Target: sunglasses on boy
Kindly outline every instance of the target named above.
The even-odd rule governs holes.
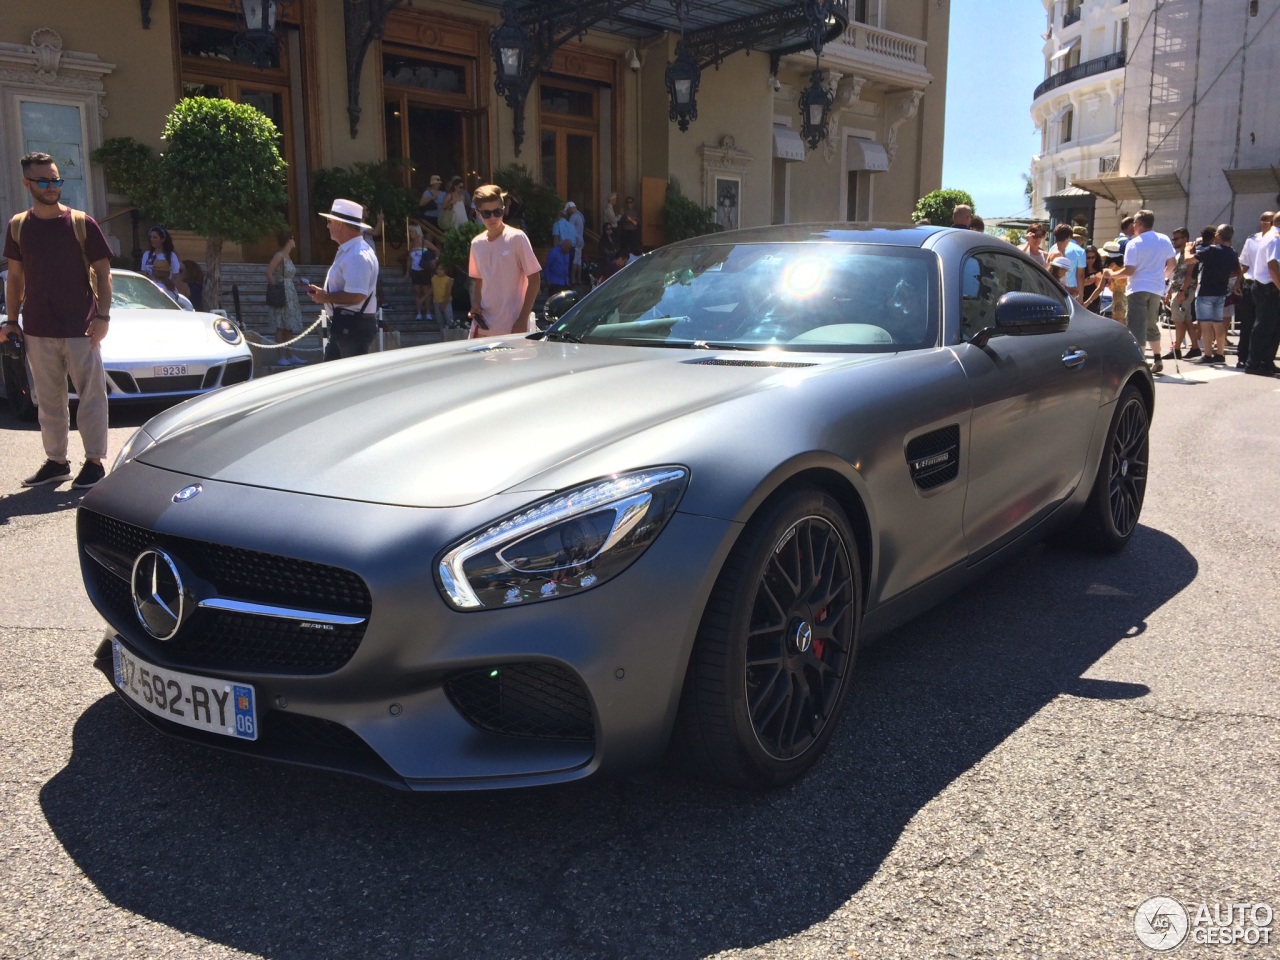
[[[500,208],[491,208],[485,209],[477,208],[477,213],[484,219],[490,219],[502,216],[503,214],[503,208],[499,207]]]
[[[61,188],[65,182],[65,178],[24,178],[29,182],[37,185],[40,189]]]

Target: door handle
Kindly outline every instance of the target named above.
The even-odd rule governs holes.
[[[1071,348],[1062,354],[1062,363],[1069,368],[1075,368],[1084,364],[1088,356],[1085,350],[1078,348]]]

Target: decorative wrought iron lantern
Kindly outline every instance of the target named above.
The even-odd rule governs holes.
[[[679,129],[683,132],[687,131],[690,121],[697,119],[697,107],[696,96],[699,88],[701,69],[690,54],[682,38],[677,44],[675,60],[667,65],[665,77],[669,98],[669,119],[678,123]]]
[[[823,82],[822,70],[816,69],[812,72],[810,83],[800,95],[801,121],[801,135],[810,150],[814,149],[827,137],[827,125],[833,97]]]
[[[490,39],[491,52],[496,66],[495,87],[497,93],[505,97],[507,103],[514,109],[517,102],[524,99],[528,91],[529,67],[533,43],[533,38],[517,17],[515,4],[509,1],[503,4],[503,23],[492,31]]]
[[[237,58],[262,70],[273,65],[278,47],[278,40],[275,33],[276,20],[283,4],[280,0],[233,0],[242,28],[235,40]]]

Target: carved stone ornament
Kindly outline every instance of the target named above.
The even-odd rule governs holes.
[[[56,31],[48,27],[37,29],[31,36],[30,51],[34,54],[36,62],[36,77],[44,83],[53,83],[57,81],[57,72],[62,56],[62,39]]]
[[[833,99],[828,114],[826,133],[823,144],[824,161],[829,164],[836,159],[839,124],[839,114],[859,99],[867,78],[856,75],[845,76],[835,70],[825,70],[824,75],[824,84],[832,93]]]
[[[704,181],[708,171],[717,170],[742,173],[753,158],[750,154],[737,148],[735,138],[731,135],[725,134],[716,145],[704,144],[700,148],[704,163]]]
[[[887,124],[886,150],[890,163],[894,161],[898,144],[898,130],[901,125],[915,116],[923,96],[923,91],[910,91],[887,98],[885,102],[885,116]]]

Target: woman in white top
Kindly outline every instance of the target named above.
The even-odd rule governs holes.
[[[601,230],[603,231],[605,226],[613,226],[616,230],[619,218],[619,214],[616,210],[617,202],[617,193],[615,192],[609,194],[602,218]]]
[[[174,281],[181,268],[173,246],[172,239],[168,231],[161,226],[157,225],[150,228],[148,235],[150,247],[143,255],[141,265],[142,272],[171,291],[174,289]]]

